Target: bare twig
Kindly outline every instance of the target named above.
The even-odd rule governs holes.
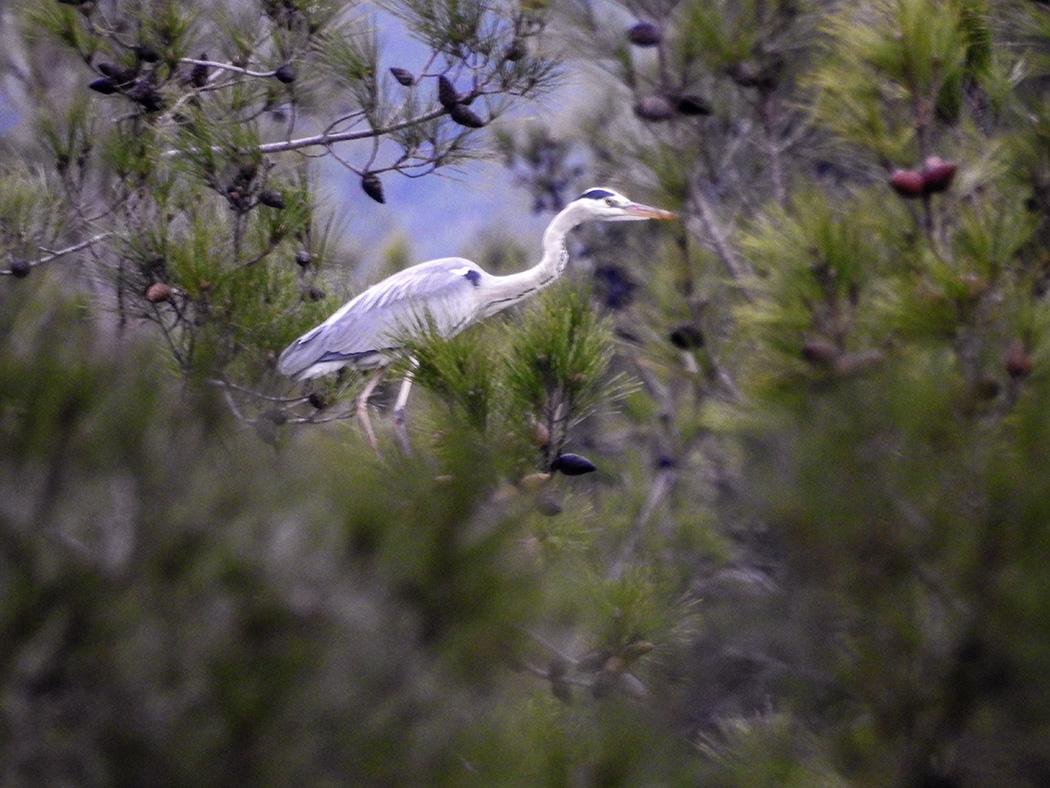
[[[553,644],[543,636],[526,627],[520,627],[521,631],[537,642],[544,648],[554,654],[567,663],[573,666],[578,665],[578,660]]]
[[[770,168],[770,173],[775,199],[778,204],[784,204],[787,192],[784,180],[782,156],[783,149],[776,141],[775,125],[772,91],[763,91],[759,106],[759,112],[762,122],[766,144],[766,151],[769,158]]]
[[[672,489],[675,476],[674,470],[669,468],[661,471],[657,474],[642,506],[632,522],[631,530],[609,568],[608,579],[617,580],[621,578],[635,551],[650,520],[658,505],[665,499]]]
[[[113,232],[104,232],[66,248],[58,250],[51,250],[41,247],[42,251],[48,252],[43,256],[33,261],[25,261],[29,266],[33,267],[50,262],[58,258],[92,246],[97,243],[113,235]],[[13,270],[0,270],[0,275],[13,275]]]
[[[740,283],[751,277],[752,272],[748,263],[739,256],[728,240],[724,229],[715,214],[714,210],[701,190],[693,190],[692,199],[696,206],[702,230],[698,235],[708,240],[709,244],[723,262],[732,278]]]
[[[234,390],[252,396],[253,398],[281,404],[298,404],[308,400],[306,396],[286,397],[276,396],[264,394],[260,392],[234,383],[228,380],[216,378],[207,379],[208,383],[214,386]]]
[[[186,58],[182,58],[178,61],[183,64],[203,66],[235,72],[251,77],[269,78],[276,75],[276,70],[265,72],[257,72],[227,63],[198,59]]]
[[[447,113],[446,109],[438,108],[428,112],[379,128],[370,128],[362,130],[326,133],[284,141],[260,144],[255,149],[262,153],[280,153],[314,147],[327,147],[340,142],[353,141],[382,136],[422,123],[433,120]],[[176,157],[193,151],[170,149],[161,154],[165,157]],[[214,146],[210,149],[214,152],[221,152],[221,146]]]
[[[551,671],[528,662],[523,662],[522,665],[526,671],[543,679],[551,681],[556,681],[562,684],[572,685],[589,688],[593,686],[593,680],[578,677],[568,676],[556,676]]]

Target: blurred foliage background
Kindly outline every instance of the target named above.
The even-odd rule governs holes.
[[[0,775],[3,785],[854,786],[1042,786],[1050,782],[1050,317],[1050,9],[1034,0],[725,0],[344,2],[332,0],[52,0],[2,5],[0,85],[16,119],[0,139]],[[550,216],[586,187],[603,183],[680,213],[679,224],[583,227],[572,237],[569,281],[451,340],[422,339],[405,456],[382,415],[378,459],[352,419],[356,374],[299,386],[275,374],[275,354],[377,275],[416,262],[402,241],[365,260],[349,240],[373,202],[394,211],[383,185],[407,176],[421,193],[444,171],[468,179],[477,157],[500,157],[537,214]],[[478,228],[478,262],[503,274],[531,264],[531,251]],[[323,191],[332,171],[356,187],[341,213]],[[383,413],[396,392],[396,378],[375,399]]]

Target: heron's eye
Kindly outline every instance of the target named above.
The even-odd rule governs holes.
[[[605,199],[605,203],[609,206],[611,207],[615,206],[615,200],[611,197],[609,197]]]

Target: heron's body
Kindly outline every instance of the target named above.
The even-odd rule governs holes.
[[[461,258],[443,258],[419,264],[403,270],[374,285],[349,301],[322,323],[298,339],[280,357],[279,372],[300,379],[318,377],[345,367],[372,369],[388,365],[397,353],[397,339],[425,317],[436,332],[449,337],[476,320],[483,305],[480,298],[471,291],[478,291],[477,283],[487,276],[476,264]],[[426,292],[425,300],[419,297],[420,292]]]
[[[515,274],[500,276],[489,274],[472,261],[457,257],[437,259],[407,268],[375,284],[345,304],[330,317],[289,345],[278,358],[278,372],[298,380],[318,377],[344,368],[384,370],[399,352],[399,340],[425,328],[450,337],[475,322],[511,306],[553,282],[564,271],[568,258],[564,240],[570,230],[586,220],[613,221],[674,218],[670,212],[635,203],[610,189],[590,189],[563,209],[551,222],[543,237],[543,255],[537,266]],[[358,415],[368,418],[359,397]],[[361,395],[367,398],[378,378]],[[398,402],[403,408],[407,387]],[[370,439],[375,440],[365,420]]]

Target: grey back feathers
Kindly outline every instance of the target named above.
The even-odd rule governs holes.
[[[451,336],[472,323],[482,304],[480,297],[474,297],[485,274],[476,264],[463,258],[442,258],[407,268],[370,287],[339,309],[325,321],[289,345],[278,358],[279,373],[298,379],[317,377],[347,366],[359,369],[373,369],[388,364],[398,348],[400,339],[409,334],[418,334],[421,327],[427,326],[440,335]]]

